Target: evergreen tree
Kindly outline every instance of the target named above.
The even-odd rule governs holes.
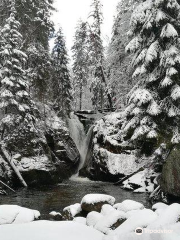
[[[20,27],[20,23],[16,19],[17,13],[15,7],[15,2],[12,0],[11,2],[10,15],[6,21],[5,26],[1,29],[0,48],[0,56],[1,60],[0,73],[1,71],[0,80],[0,107],[2,115],[0,122],[1,139],[4,140],[9,138],[16,134],[20,134],[20,132],[36,132],[34,127],[35,119],[34,111],[36,110],[28,92],[28,81],[26,72],[24,68],[27,60],[27,56],[21,49],[22,43],[23,41],[22,36],[19,32]]]
[[[26,66],[29,70],[29,75],[31,75],[31,81],[33,88],[31,88],[33,93],[40,101],[44,102],[45,98],[48,98],[48,89],[51,79],[51,75],[52,70],[51,66],[49,50],[49,38],[52,34],[54,30],[52,21],[50,20],[51,16],[53,0],[15,0],[15,5],[17,12],[17,19],[21,24],[19,31],[23,35],[22,49],[28,56],[28,62]],[[0,25],[1,23],[2,25],[7,17],[11,4],[11,0],[2,0],[2,12]]]
[[[54,43],[54,47],[52,51],[52,57],[53,61],[54,73],[52,84],[53,94],[54,106],[57,111],[64,116],[70,115],[69,114],[71,110],[71,102],[72,98],[71,93],[71,84],[70,73],[68,67],[68,57],[65,42],[61,27],[56,35],[55,41]]]
[[[76,86],[75,87],[77,90],[79,97],[77,96],[79,100],[79,109],[82,110],[83,98],[84,87],[86,86],[88,77],[88,57],[87,38],[87,23],[83,22],[80,20],[77,26],[74,39],[74,44],[72,48],[73,56],[73,72],[74,82]]]
[[[179,36],[180,31],[179,26],[180,4],[175,0],[146,0],[137,7],[132,15],[131,24],[131,31],[132,39],[126,48],[126,51],[134,53],[133,65],[135,70],[133,76],[137,84],[131,92],[129,99],[128,106],[126,110],[126,120],[121,132],[121,137],[123,133],[126,140],[128,139],[134,142],[139,148],[145,150],[150,149],[149,153],[152,153],[152,146],[159,146],[165,142],[169,150],[176,144],[180,142],[179,126],[180,106],[180,59]]]
[[[104,59],[104,51],[101,36],[101,26],[103,22],[102,5],[100,1],[101,0],[93,0],[91,6],[92,10],[89,16],[92,20],[92,23],[89,30],[89,61],[90,71],[91,85],[91,89],[93,93],[92,102],[96,109],[100,108],[99,109],[103,108],[104,103],[104,99],[105,87],[103,83],[102,76],[103,72],[102,74]]]

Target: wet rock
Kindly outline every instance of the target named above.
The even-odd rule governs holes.
[[[55,221],[62,221],[63,218],[62,217],[61,213],[53,211],[49,213],[49,214],[52,220],[53,219]]]
[[[63,209],[63,220],[73,220],[75,216],[79,216],[79,215],[82,211],[81,204],[75,203],[77,204],[71,205]]]
[[[115,198],[108,195],[100,194],[89,194],[87,195],[83,198],[81,202],[81,206],[82,210],[86,211],[87,212],[93,212],[91,211],[101,212],[102,207],[105,203],[106,204],[114,205],[115,201]]]
[[[161,189],[167,194],[176,197],[180,197],[180,157],[180,151],[179,147],[176,148],[172,150],[172,151],[168,157],[164,166],[163,167],[162,173],[160,181]]]
[[[28,186],[33,185],[49,185],[61,182],[76,173],[80,160],[80,156],[74,142],[71,137],[65,122],[60,118],[56,114],[53,110],[46,106],[48,114],[45,120],[44,119],[38,122],[36,127],[38,131],[32,131],[24,132],[24,130],[18,129],[16,134],[13,135],[6,143],[6,148],[14,163],[19,170],[22,175]],[[13,171],[7,165],[3,159],[0,159],[0,178],[4,179],[9,180],[15,185],[20,185],[20,183]]]

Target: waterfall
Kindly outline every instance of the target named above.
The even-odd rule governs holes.
[[[85,163],[87,154],[88,152],[88,148],[90,144],[92,133],[93,126],[91,127],[86,136],[85,130],[83,125],[80,121],[78,117],[77,117],[73,112],[68,120],[68,122],[70,134],[72,138],[75,143],[78,150],[80,154],[80,163],[78,169],[78,174],[83,167]]]

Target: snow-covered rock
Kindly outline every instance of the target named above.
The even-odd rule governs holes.
[[[167,208],[169,206],[167,204],[160,202],[157,203],[152,206],[152,210],[156,211],[156,210],[160,209],[164,209],[163,210]]]
[[[54,220],[57,221],[61,221],[62,220],[62,216],[61,213],[53,211],[49,213],[50,217]]]
[[[0,205],[0,225],[7,224],[15,224],[26,223],[31,222],[40,218],[40,212],[38,211],[25,208],[15,205]]]
[[[120,211],[128,212],[129,211],[135,210],[139,210],[144,208],[144,205],[141,203],[131,200],[126,200],[121,203],[118,203],[113,206],[114,208]]]
[[[73,205],[71,205],[63,209],[63,219],[67,220],[71,220],[82,211],[81,206],[81,204],[77,203]]]
[[[18,128],[14,138],[10,138],[6,143],[6,149],[11,152],[12,160],[26,182],[28,186],[33,185],[37,185],[53,184],[61,182],[63,179],[67,179],[75,173],[78,167],[80,159],[80,156],[76,146],[70,135],[70,133],[67,127],[65,122],[60,118],[56,114],[52,107],[43,104],[38,104],[39,111],[43,116],[36,124],[37,133],[36,134],[32,131],[24,132],[23,127],[22,130]],[[4,163],[3,159],[0,158],[0,177],[6,182],[13,179],[12,183],[20,186],[20,181],[14,177],[14,171],[5,164]],[[44,119],[44,111],[49,113],[45,115],[47,119]],[[1,165],[4,166],[2,169]]]
[[[87,226],[91,226],[94,227],[95,226],[97,222],[102,221],[100,220],[104,217],[103,216],[101,213],[94,211],[90,212],[87,216],[86,221]]]
[[[100,231],[105,234],[108,234],[110,231],[115,229],[121,225],[126,219],[126,214],[124,212],[120,211],[113,211],[108,214],[109,215],[104,216],[98,221],[94,227],[96,229]]]
[[[81,202],[81,208],[85,211],[87,212],[96,211],[100,212],[103,205],[106,204],[114,205],[115,201],[115,198],[109,195],[101,194],[89,194],[85,196],[84,196]]]
[[[163,209],[163,210],[156,220],[150,224],[148,224],[148,228],[151,229],[157,229],[174,224],[180,221],[180,204],[175,203]]]
[[[58,222],[42,221],[33,222],[33,223],[14,225],[6,225],[0,226],[0,239],[5,240],[25,240],[23,239],[30,240],[60,240],[58,239],[67,240],[102,240],[103,234],[98,231],[94,229],[79,223],[73,222]]]
[[[154,182],[151,180],[154,179],[158,176],[152,172],[148,172],[146,169],[135,174],[131,177],[127,179],[127,180],[123,182],[123,188],[125,189],[132,190],[137,193],[147,192],[151,192],[150,193],[154,191]]]
[[[110,214],[111,212],[116,211],[113,206],[109,205],[110,204],[106,204],[104,205],[103,205],[101,210],[101,214],[105,216]]]
[[[151,210],[147,209],[142,209],[144,210],[138,211],[138,212],[134,214],[130,217],[115,230],[109,234],[116,235],[120,236],[120,235],[132,232],[134,232],[136,228],[140,227],[142,228],[146,228],[146,227],[157,219],[157,214],[155,213]]]
[[[90,160],[86,169],[86,175],[95,180],[99,180],[116,182],[123,177],[128,176],[138,171],[145,166],[146,161],[140,159],[137,163],[136,151],[135,147],[131,144],[127,142],[123,142],[119,140],[118,132],[122,125],[123,121],[123,115],[121,111],[117,113],[112,113],[104,117],[100,120],[96,122],[93,133],[94,133],[94,137],[93,142],[91,148],[92,149],[91,154]],[[82,171],[85,172],[85,170]]]

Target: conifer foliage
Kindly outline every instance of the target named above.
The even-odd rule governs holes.
[[[61,113],[65,116],[69,115],[69,114],[71,110],[71,103],[72,99],[71,94],[71,82],[70,73],[68,67],[68,58],[65,41],[62,31],[61,27],[56,34],[54,45],[54,47],[52,51],[52,58],[54,70],[54,74],[52,84],[54,105],[56,110],[60,113]]]
[[[77,90],[79,96],[76,97],[79,99],[79,109],[82,110],[83,102],[83,97],[84,87],[86,86],[88,79],[88,50],[87,39],[88,35],[87,28],[87,23],[80,20],[78,23],[75,34],[74,39],[74,44],[72,48],[73,56],[73,71],[74,81],[76,86],[75,87]]]
[[[91,87],[93,94],[92,102],[94,106],[96,109],[100,108],[100,110],[103,106],[104,102],[105,89],[105,86],[103,82],[103,69],[104,59],[103,46],[101,36],[101,26],[103,22],[102,5],[100,1],[101,0],[93,0],[91,6],[92,10],[89,16],[90,19],[92,19],[92,23],[89,30],[89,61],[90,69]]]
[[[126,51],[134,53],[133,65],[134,69],[133,77],[137,83],[136,87],[130,92],[128,106],[126,110],[126,121],[122,129],[123,132],[127,139],[130,139],[138,144],[145,140],[148,142],[157,142],[161,143],[165,142],[172,145],[180,142],[179,127],[180,107],[180,59],[179,36],[180,31],[178,23],[179,20],[180,8],[178,1],[174,0],[146,0],[137,7],[132,15],[131,24],[131,33],[132,39],[126,48]]]
[[[34,106],[29,94],[28,89],[28,84],[27,73],[25,69],[25,65],[27,60],[27,55],[21,50],[22,42],[22,36],[19,32],[20,27],[20,23],[16,19],[16,13],[15,4],[14,0],[12,0],[11,3],[10,16],[6,21],[5,26],[1,29],[0,46],[0,56],[1,60],[0,71],[0,80],[1,84],[0,89],[0,108],[2,115],[0,122],[1,138],[3,141],[9,134],[13,137],[13,131],[19,132],[24,130],[25,131],[35,131],[34,126],[35,119],[33,111],[34,110]]]

